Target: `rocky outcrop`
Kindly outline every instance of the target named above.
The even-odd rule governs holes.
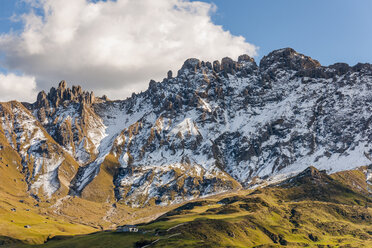
[[[285,49],[276,50],[263,57],[260,63],[260,68],[263,72],[268,69],[278,69],[295,70],[297,71],[302,70],[306,70],[319,67],[322,65],[318,61],[311,58],[302,54],[297,53],[294,49],[290,48],[283,48]]]
[[[242,54],[244,55],[241,55],[238,57],[238,61],[239,63],[244,62],[249,62],[253,63],[255,62],[253,58],[252,59],[249,55],[245,54]]]
[[[170,69],[167,74],[167,79],[169,79],[173,78],[173,73]]]
[[[66,81],[61,81],[57,89],[53,87],[51,88],[49,93],[47,95],[43,90],[38,94],[36,103],[33,105],[37,108],[41,108],[43,107],[47,108],[51,107],[56,108],[62,104],[66,101],[68,102],[79,103],[89,105],[93,104],[95,101],[94,92],[87,92],[82,90],[81,86],[72,86],[72,88],[68,88]]]
[[[99,143],[95,142],[97,136],[98,140],[103,134],[104,126],[101,119],[95,113],[94,104],[99,103],[110,102],[107,96],[99,97],[95,97],[93,92],[82,91],[81,86],[72,86],[72,88],[67,87],[66,81],[61,81],[57,88],[52,87],[48,93],[41,91],[37,97],[37,101],[33,104],[24,104],[33,112],[44,127],[57,143],[65,148],[78,162],[83,164],[87,162],[97,154]]]

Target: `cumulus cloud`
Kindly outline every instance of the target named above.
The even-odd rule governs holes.
[[[215,60],[227,56],[234,58],[244,53],[255,56],[257,48],[246,41],[244,37],[234,35],[212,22],[211,15],[215,9],[214,5],[202,2],[182,0],[118,0],[114,1],[64,0],[23,0],[30,5],[30,12],[20,16],[24,26],[22,32],[4,34],[0,36],[0,51],[5,54],[3,62],[8,70],[14,70],[21,71],[29,75],[35,75],[38,89],[47,89],[63,79],[71,83],[78,84],[99,94],[106,94],[112,98],[123,98],[134,92],[146,89],[150,79],[161,80],[169,69],[177,72],[186,58],[195,57],[207,61]]]
[[[36,84],[35,77],[25,76],[19,76],[12,73],[4,74],[0,73],[0,100],[3,101],[19,100],[26,101],[34,101],[36,93]]]

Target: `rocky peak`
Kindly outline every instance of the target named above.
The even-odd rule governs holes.
[[[372,75],[372,64],[366,63],[359,63],[352,67],[353,69],[353,71],[366,73],[368,75]]]
[[[312,59],[312,58],[296,52],[293,48],[285,48],[283,49],[276,50],[263,57],[260,63],[260,69],[263,71],[271,71],[279,69],[283,69],[299,71],[303,70],[312,69],[322,66],[317,60]]]
[[[170,69],[167,74],[167,78],[170,79],[174,78],[173,77],[173,73]]]
[[[238,61],[239,63],[244,62],[250,62],[254,63],[256,61],[248,55],[246,54],[242,54],[244,55],[241,55],[238,57]]]
[[[187,59],[184,63],[181,69],[181,70],[185,70],[187,69],[191,71],[193,70],[194,71],[201,68],[201,61],[199,59],[193,58],[189,58],[191,59]]]
[[[332,179],[328,176],[325,170],[319,170],[313,166],[310,166],[304,170],[297,175],[293,177],[288,179],[278,185],[286,185],[290,187],[306,184],[312,182],[318,184],[323,184],[328,181]]]
[[[310,166],[303,171],[297,175],[297,178],[307,177],[310,178],[320,178],[325,175],[325,173],[324,171],[320,171],[316,168],[314,166]]]
[[[38,93],[37,100],[35,104],[37,108],[40,108],[45,106],[49,106],[49,102],[47,96],[48,95],[44,92],[46,91],[42,91]]]
[[[181,68],[178,72],[178,76],[179,75],[185,72],[196,72],[201,69],[207,69],[215,72],[216,73],[221,73],[226,76],[228,74],[234,74],[239,71],[246,69],[252,65],[254,68],[258,68],[253,58],[246,54],[244,54],[238,57],[238,61],[235,61],[227,56],[220,61],[217,60],[213,62],[214,63],[201,61],[199,59],[191,58],[186,60]],[[173,75],[168,73],[168,80]]]
[[[221,64],[221,70],[222,70],[227,73],[234,74],[238,67],[238,63],[234,61],[230,58],[228,57],[226,57],[222,59]]]
[[[67,88],[67,84],[63,79],[59,84],[58,89],[63,90],[65,90]]]
[[[48,94],[43,91],[40,92],[37,97],[37,101],[33,105],[38,108],[45,107],[47,108],[52,107],[57,107],[66,101],[78,103],[85,104],[89,105],[94,103],[96,99],[93,92],[87,92],[82,90],[81,86],[72,86],[72,88],[67,88],[67,84],[63,79],[59,84],[57,89],[53,87],[50,90]]]
[[[221,69],[221,65],[219,61],[217,60],[213,62],[213,69],[215,72],[219,72]]]

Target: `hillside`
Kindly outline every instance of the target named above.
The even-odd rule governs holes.
[[[319,171],[313,167],[309,167],[297,176],[284,181],[279,184],[251,191],[243,191],[228,195],[196,200],[181,206],[165,214],[154,221],[139,226],[141,233],[135,234],[127,233],[101,232],[85,236],[69,237],[57,237],[49,241],[44,245],[31,247],[142,247],[155,241],[151,247],[282,247],[367,247],[372,246],[372,211],[371,207],[372,201],[371,194],[366,193],[366,185],[357,190],[344,183],[340,178],[349,177],[349,182],[365,181],[365,175],[358,172],[366,171],[367,168],[328,175],[324,172]],[[13,247],[30,247],[25,245],[15,244],[8,246]]]

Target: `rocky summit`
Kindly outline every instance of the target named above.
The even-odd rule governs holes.
[[[205,196],[266,183],[273,183],[298,173],[311,165],[329,173],[372,164],[372,64],[358,64],[352,67],[342,63],[326,66],[289,48],[272,51],[261,60],[259,65],[247,55],[240,56],[237,62],[228,57],[212,63],[193,59],[187,59],[175,77],[171,71],[162,82],[151,81],[146,91],[121,101],[111,101],[106,97],[95,97],[92,92],[83,91],[80,86],[68,87],[64,80],[56,88],[50,89],[49,93],[40,92],[35,103],[21,103],[14,101],[0,104],[0,149],[13,154],[6,162],[21,172],[29,193],[39,199],[54,197],[61,198],[68,195],[81,197],[96,201],[119,201],[132,206],[141,206],[154,204],[165,205]]]

